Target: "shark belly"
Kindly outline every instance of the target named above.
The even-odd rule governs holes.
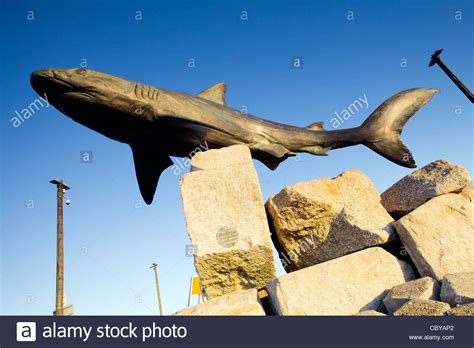
[[[187,157],[191,154],[195,153],[196,149],[214,149],[239,144],[246,144],[247,140],[221,130],[214,128],[210,126],[195,122],[171,117],[161,117],[155,121],[157,131],[154,135],[158,144],[168,155],[178,157]]]

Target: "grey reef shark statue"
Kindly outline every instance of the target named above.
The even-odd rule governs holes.
[[[434,88],[416,88],[403,91],[386,100],[358,127],[340,130],[324,130],[322,122],[316,122],[304,128],[277,123],[242,113],[227,106],[224,100],[227,85],[219,83],[195,95],[166,90],[95,71],[80,69],[46,69],[33,72],[31,76],[32,87],[39,95],[47,97],[50,104],[77,122],[108,137],[131,146],[140,191],[146,203],[151,204],[160,175],[165,169],[173,164],[169,156],[184,157],[194,153],[196,148],[205,144],[207,148],[219,148],[242,143],[250,148],[252,156],[273,170],[283,161],[299,152],[325,156],[330,150],[359,144],[363,144],[387,159],[402,166],[412,168],[416,166],[411,153],[401,140],[400,135],[405,124],[438,90]]]

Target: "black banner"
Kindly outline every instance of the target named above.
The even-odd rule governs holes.
[[[133,347],[147,346],[168,347],[356,347],[473,347],[473,327],[474,319],[470,317],[285,317],[155,317],[136,316],[126,317],[85,316],[61,317],[39,316],[0,316],[0,348],[25,347]]]

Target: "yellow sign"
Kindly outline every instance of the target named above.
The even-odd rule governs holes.
[[[191,295],[200,295],[201,293],[200,281],[199,277],[193,277],[192,280],[191,291]]]

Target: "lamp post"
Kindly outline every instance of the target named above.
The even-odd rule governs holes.
[[[468,87],[464,85],[456,75],[446,66],[442,60],[441,61],[440,55],[443,50],[444,49],[437,49],[439,50],[435,51],[431,57],[430,64],[429,62],[429,67],[433,66],[436,64],[440,67],[455,84],[471,102],[472,103],[474,103],[474,94],[470,91]]]
[[[57,186],[57,253],[56,276],[56,295],[55,316],[64,316],[64,305],[63,301],[64,295],[64,259],[63,236],[63,200],[64,192],[71,188],[66,184],[61,180],[54,179],[49,182]]]
[[[151,268],[154,270],[155,278],[157,293],[158,302],[159,306],[160,316],[164,315],[163,314],[161,299],[159,286],[158,279],[157,266],[159,266],[155,263],[154,262],[150,268]]]

